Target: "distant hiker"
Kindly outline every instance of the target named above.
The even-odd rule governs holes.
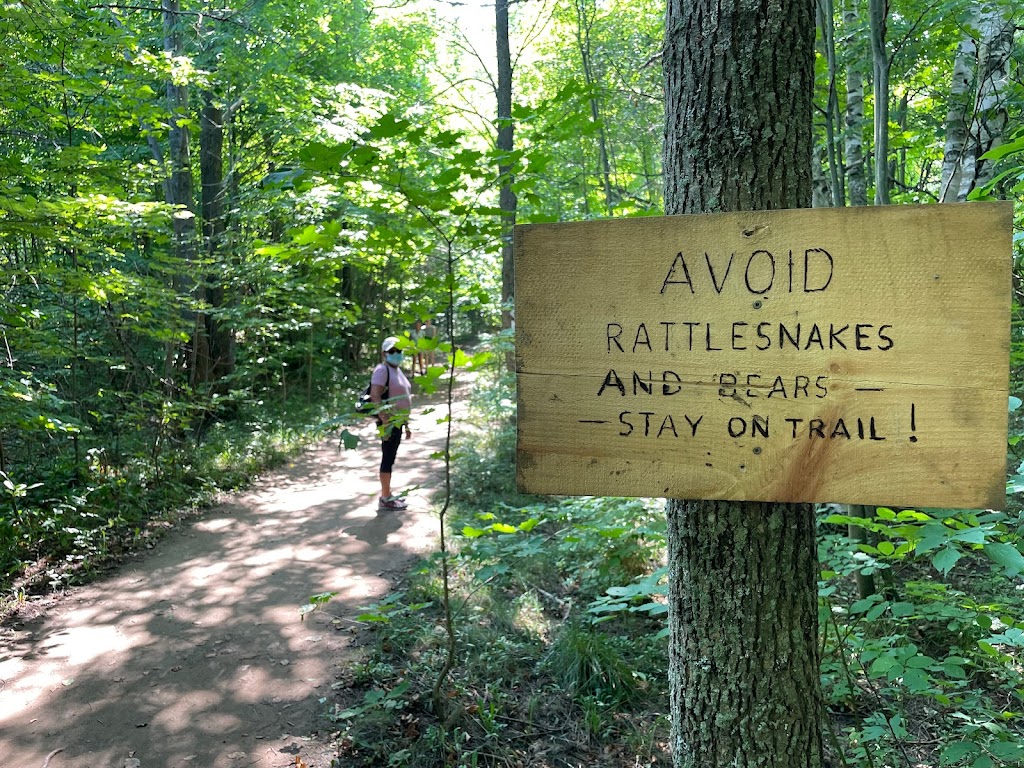
[[[414,344],[413,351],[413,373],[421,375],[425,375],[425,361],[423,353],[419,349],[419,341],[424,336],[422,328],[422,322],[418,320],[415,323],[414,328],[410,333],[410,338]]]
[[[422,329],[422,337],[436,342],[438,328],[432,322],[432,318],[428,317]],[[424,356],[426,364],[431,366],[436,364],[436,348],[432,346],[431,348],[424,351]]]
[[[370,397],[371,401],[378,404],[384,403],[376,418],[381,436],[382,458],[379,477],[381,488],[379,508],[383,510],[404,510],[408,504],[401,498],[392,494],[391,481],[393,466],[402,437],[403,428],[407,439],[411,438],[409,419],[412,407],[411,384],[401,369],[403,354],[397,347],[398,337],[391,336],[382,341],[381,350],[384,362],[377,365],[372,374]]]

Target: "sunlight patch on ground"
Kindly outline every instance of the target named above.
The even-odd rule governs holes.
[[[22,710],[47,690],[53,691],[74,685],[75,676],[78,669],[111,654],[122,651],[140,643],[138,638],[129,638],[112,626],[91,626],[87,627],[73,627],[53,636],[46,646],[36,649],[35,658],[28,662],[21,657],[13,657],[0,661],[0,680],[7,681],[0,693],[0,720]],[[26,670],[33,670],[30,674],[24,675]]]

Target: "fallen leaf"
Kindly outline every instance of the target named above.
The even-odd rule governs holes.
[[[247,756],[245,752],[239,751],[228,754],[227,758],[233,760],[245,758]]]

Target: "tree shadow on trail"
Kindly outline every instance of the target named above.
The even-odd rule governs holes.
[[[357,450],[340,452],[331,439],[161,541],[153,551],[124,565],[116,575],[53,600],[46,614],[13,629],[0,652],[0,762],[4,766],[34,768],[58,747],[50,768],[114,768],[135,757],[144,768],[215,768],[292,766],[298,749],[309,768],[326,768],[331,760],[316,733],[326,727],[319,699],[327,696],[351,637],[347,630],[360,608],[383,598],[391,587],[384,575],[398,572],[437,540],[437,520],[429,512],[429,494],[444,472],[442,464],[429,456],[443,448],[444,426],[427,416],[408,442],[404,441],[394,475],[399,488],[411,488],[409,511],[377,511],[379,449],[371,423],[356,427],[363,440]],[[299,607],[313,594],[334,592],[330,614],[314,612],[301,621]]]

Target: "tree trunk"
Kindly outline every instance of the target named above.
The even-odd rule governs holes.
[[[833,207],[833,196],[829,178],[825,173],[826,158],[826,147],[818,143],[814,148],[812,160],[812,207],[817,208]]]
[[[611,165],[606,132],[601,119],[600,105],[596,93],[597,77],[594,71],[590,38],[590,30],[593,23],[593,17],[587,7],[588,0],[575,0],[577,16],[577,42],[581,57],[584,79],[591,91],[589,99],[592,119],[597,128],[598,144],[602,183],[604,192],[606,216],[612,217],[616,201],[611,182]],[[596,5],[592,11],[596,15]]]
[[[890,173],[890,177],[899,190],[906,191],[907,186],[906,165],[907,154],[906,146],[899,147],[897,156],[893,158]],[[895,121],[901,133],[905,133],[908,123],[909,94],[905,91],[901,96],[896,112]]]
[[[846,108],[845,157],[846,177],[849,203],[854,206],[867,205],[867,184],[863,143],[864,121],[864,87],[862,71],[856,56],[851,57],[846,69]],[[848,0],[844,13],[844,26],[846,35],[854,39],[860,29],[855,0]]]
[[[855,575],[859,599],[864,599],[876,593],[875,580],[873,574],[865,573],[863,569],[858,569]],[[853,544],[855,550],[858,545],[868,543],[869,538],[868,533],[862,526],[851,524],[848,527],[848,536]],[[853,517],[866,518],[874,516],[874,509],[863,505],[838,505],[845,508],[845,513]]]
[[[831,194],[831,205],[835,207],[845,207],[845,197],[838,152],[835,130],[840,117],[836,84],[837,74],[834,28],[834,9],[833,0],[817,0],[817,13],[818,23],[822,33],[822,43],[827,64],[828,90],[825,114],[827,156]]]
[[[213,94],[204,92],[200,124],[200,154],[201,206],[206,254],[211,263],[216,264],[224,258],[223,250],[226,226],[224,205],[227,193],[223,172],[225,111],[215,102]],[[235,361],[234,336],[226,324],[214,314],[203,313],[199,320],[205,345],[201,356],[199,345],[194,345],[195,365],[193,369],[193,383],[217,381],[233,371]],[[206,279],[205,293],[207,303],[215,310],[223,307],[225,302],[223,280],[217,274],[209,274]]]
[[[962,164],[970,121],[968,110],[970,104],[969,91],[974,79],[974,67],[977,50],[977,46],[970,32],[966,32],[959,45],[954,63],[950,95],[950,100],[945,123],[946,137],[939,197],[939,202],[955,201],[959,192],[962,175]]]
[[[890,203],[890,187],[888,158],[889,144],[888,124],[889,120],[889,82],[890,66],[886,42],[888,7],[888,0],[869,0],[869,16],[873,66],[875,181],[875,196],[874,201],[876,205],[885,205]]]
[[[497,149],[504,158],[509,157],[514,148],[514,124],[512,120],[512,69],[508,28],[509,23],[508,0],[496,0],[496,36],[498,77],[497,98]],[[502,264],[502,328],[512,327],[513,314],[511,309],[514,298],[514,281],[513,230],[516,218],[517,199],[513,186],[512,166],[506,158],[499,161],[500,186],[499,191],[499,205],[501,212]],[[507,363],[510,370],[514,369],[514,359],[511,355]]]
[[[174,214],[174,241],[178,255],[190,264],[195,254],[195,240],[194,191],[191,167],[189,128],[181,123],[190,119],[188,85],[180,85],[169,79],[166,86],[167,107],[170,114],[168,135],[169,147],[168,157],[170,178],[168,188],[171,197],[167,202],[182,208]],[[173,58],[182,56],[184,51],[180,25],[180,0],[162,0],[164,32],[164,52]]]
[[[819,768],[822,764],[822,705],[819,670],[815,520],[811,505],[669,500],[668,509],[670,670],[674,763],[677,768]],[[811,198],[812,106],[815,22],[813,4],[793,0],[767,0],[757,5],[735,0],[668,0],[664,57],[666,118],[664,158],[666,212],[670,214],[807,207]]]
[[[190,118],[188,86],[175,83],[171,78],[166,85],[166,96],[169,115],[168,148],[169,181],[164,189],[168,192],[168,203],[178,207],[173,216],[173,248],[182,268],[175,280],[175,287],[182,293],[191,292],[193,283],[189,270],[196,256],[194,187],[191,167],[189,127],[184,122]],[[184,55],[184,49],[180,13],[180,0],[162,0],[164,43],[164,53],[172,59]],[[175,354],[169,346],[165,359],[166,375],[169,382],[172,378]],[[190,362],[193,357],[197,340],[193,338]]]
[[[958,200],[965,201],[972,191],[987,184],[994,176],[994,162],[982,159],[983,155],[1000,144],[1008,121],[1008,93],[1010,86],[1010,68],[1015,24],[1002,15],[1002,8],[992,7],[984,12],[981,23],[982,38],[978,53],[978,85],[973,120],[964,157]]]

